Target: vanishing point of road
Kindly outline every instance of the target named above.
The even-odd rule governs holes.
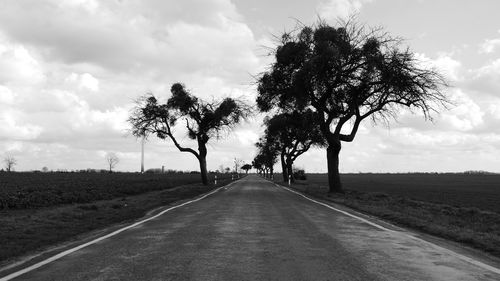
[[[319,204],[256,176],[248,176],[202,199],[171,210],[155,218],[68,254],[16,277],[15,280],[399,280],[500,280],[500,275],[497,269],[416,237],[407,231],[390,229],[355,216]]]

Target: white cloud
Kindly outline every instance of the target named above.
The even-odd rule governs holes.
[[[462,64],[459,60],[453,59],[452,54],[444,53],[440,53],[437,57],[433,58],[429,57],[424,54],[416,53],[415,55],[418,60],[426,67],[435,68],[443,74],[447,80],[456,81],[461,79]]]
[[[3,103],[3,105],[9,105],[14,103],[16,96],[9,88],[2,85],[0,85],[0,107]]]
[[[483,118],[485,114],[479,105],[475,102],[467,95],[459,89],[455,89],[450,96],[457,105],[450,110],[444,112],[441,116],[441,120],[445,122],[444,126],[449,125],[448,130],[468,131],[476,128],[484,124],[484,120]]]
[[[493,74],[497,74],[500,73],[500,58],[499,58],[484,66],[483,66],[475,71],[476,77]]]
[[[240,72],[234,70],[243,68],[252,73],[256,68],[259,60],[254,53],[257,45],[248,26],[240,21],[240,17],[232,3],[227,0],[200,1],[194,0],[178,2],[180,1],[152,1],[102,2],[93,15],[81,10],[81,6],[92,6],[93,1],[70,1],[66,4],[57,5],[58,1],[34,1],[31,8],[27,9],[24,2],[12,1],[5,10],[0,11],[0,23],[10,38],[39,48],[46,59],[69,64],[91,63],[118,72],[134,72],[140,74],[152,72],[163,77],[181,72],[200,71],[217,75],[232,76]],[[23,18],[30,18],[29,24],[15,15],[23,13]],[[56,14],[59,16],[47,17],[46,14]]]
[[[31,140],[35,139],[40,135],[43,130],[43,128],[39,126],[27,123],[21,124],[17,121],[20,115],[18,112],[10,111],[5,111],[0,113],[0,124],[3,124],[0,127],[0,139],[3,140]]]
[[[372,2],[374,0],[324,0],[318,5],[317,10],[320,17],[327,20],[335,20],[339,18],[345,19],[354,14],[359,12],[364,4]]]
[[[256,132],[249,130],[240,130],[235,132],[240,143],[245,146],[252,146],[258,141],[259,137]]]
[[[22,45],[8,43],[0,31],[0,84],[13,83],[23,84],[24,85],[29,84],[31,85],[40,83],[45,80],[45,75],[38,61],[34,57],[30,51]]]
[[[487,39],[481,46],[480,52],[485,53],[493,53],[496,49],[500,47],[500,39]]]
[[[91,13],[95,13],[99,7],[99,3],[95,0],[64,0],[58,3],[61,7],[79,8],[82,8]]]
[[[65,80],[72,83],[76,83],[79,89],[89,90],[93,92],[95,92],[99,91],[99,80],[95,78],[95,77],[88,73],[79,74],[75,73],[71,73]]]
[[[500,48],[500,38],[494,38],[492,39],[487,39],[481,44],[479,49],[479,53],[483,53],[490,54],[494,52],[499,48]],[[499,32],[500,34],[500,29]]]
[[[464,84],[470,90],[480,94],[492,96],[500,97],[500,79],[497,78],[500,77],[500,58],[495,60],[491,61],[484,65],[478,68],[469,70],[467,74],[468,76]]]

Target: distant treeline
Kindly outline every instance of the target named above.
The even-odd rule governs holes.
[[[110,171],[106,169],[92,169],[88,169],[72,170],[61,169],[53,170],[42,170],[22,171],[16,173],[110,173]],[[169,169],[155,168],[145,170],[145,173],[152,174],[200,174],[200,171],[178,170]],[[112,171],[112,173],[131,174],[138,174],[141,172],[130,172]],[[221,172],[217,171],[209,171],[208,174],[218,174]],[[7,172],[2,169],[0,173]],[[226,174],[230,172],[224,172],[222,174]],[[15,172],[14,170],[10,172]]]

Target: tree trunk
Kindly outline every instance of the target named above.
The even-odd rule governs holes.
[[[206,157],[200,157],[199,160],[200,168],[201,178],[203,185],[208,185],[208,177],[207,168]]]
[[[288,173],[285,160],[285,156],[284,153],[281,153],[281,162],[282,170],[283,182],[287,182],[288,180]]]
[[[292,169],[293,161],[292,163],[291,159],[288,159],[286,163],[286,164],[288,175],[290,179],[290,180],[292,184],[295,180],[293,174],[293,167]]]
[[[339,154],[341,149],[340,140],[334,143],[330,143],[327,149],[327,155],[328,173],[329,189],[329,193],[338,192],[340,193],[343,192],[342,185],[340,180],[339,169]]]
[[[207,142],[202,139],[198,138],[198,148],[199,154],[198,158],[200,166],[200,170],[202,183],[204,185],[208,185],[208,181],[207,164],[206,160],[207,152],[206,143]]]

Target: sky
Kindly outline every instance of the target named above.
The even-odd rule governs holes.
[[[457,172],[469,170],[500,172],[500,21],[497,13],[500,9],[500,2],[493,0],[466,1],[462,0],[314,0],[310,1],[260,0],[120,0],[112,1],[84,0],[0,0],[0,157],[11,156],[17,160],[16,171],[40,170],[43,166],[53,170],[106,169],[105,154],[115,152],[120,160],[116,170],[139,171],[141,142],[131,135],[127,119],[135,100],[146,93],[152,93],[164,101],[168,100],[170,85],[181,81],[195,95],[207,100],[236,96],[254,104],[256,94],[255,77],[272,63],[272,57],[268,56],[269,48],[276,46],[275,36],[294,29],[298,21],[312,25],[320,18],[332,24],[355,13],[361,23],[374,27],[381,27],[392,35],[401,37],[418,58],[441,71],[452,85],[444,91],[455,105],[434,116],[433,122],[426,121],[421,114],[405,112],[388,124],[363,123],[353,143],[344,143],[340,157],[340,172]],[[254,144],[262,133],[262,114],[256,114],[219,140],[209,141],[208,170],[214,170],[233,165],[234,157],[250,163],[256,153]],[[191,154],[178,152],[172,142],[150,138],[145,145],[145,167],[184,170],[198,170],[197,160]],[[309,172],[326,172],[326,150],[312,149],[298,159],[295,164]],[[176,127],[176,137],[187,146],[193,146],[182,127]]]

